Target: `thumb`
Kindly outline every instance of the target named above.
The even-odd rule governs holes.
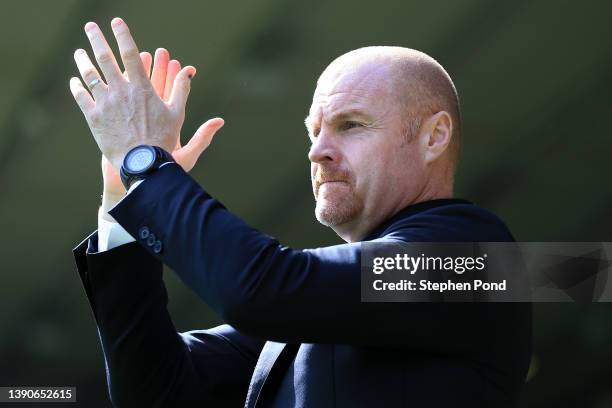
[[[200,156],[210,144],[215,134],[224,124],[224,120],[221,118],[214,118],[209,120],[200,126],[186,145],[173,153],[173,156],[178,163],[182,166],[185,171],[190,171],[194,166]]]
[[[170,106],[177,112],[184,110],[191,87],[191,78],[195,77],[196,69],[192,66],[186,66],[180,70],[176,76],[169,100]]]

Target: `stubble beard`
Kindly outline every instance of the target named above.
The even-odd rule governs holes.
[[[357,218],[363,209],[363,202],[357,195],[353,189],[352,185],[348,183],[342,183],[342,185],[326,186],[320,186],[316,200],[315,215],[317,220],[323,225],[330,227],[341,225],[350,222]]]

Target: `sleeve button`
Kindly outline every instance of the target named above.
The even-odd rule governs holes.
[[[146,244],[151,247],[155,244],[156,240],[156,238],[155,234],[151,233],[150,233],[147,238],[146,240]]]
[[[144,240],[148,238],[150,234],[150,231],[148,227],[144,226],[140,228],[138,232],[139,238]]]
[[[163,249],[163,245],[161,241],[160,240],[156,240],[154,244],[153,249],[154,253],[158,254],[162,252]]]

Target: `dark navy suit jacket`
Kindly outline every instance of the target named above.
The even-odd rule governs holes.
[[[524,381],[531,356],[531,309],[529,303],[362,303],[360,287],[360,242],[307,250],[296,250],[281,245],[275,239],[252,228],[224,208],[177,165],[165,165],[134,190],[111,211],[112,216],[138,241],[97,254],[97,237],[95,232],[75,249],[77,265],[97,323],[106,364],[110,397],[116,406],[239,407],[512,407]],[[365,239],[392,242],[462,241],[510,241],[514,238],[497,216],[462,199],[442,199],[409,206],[378,227]],[[171,267],[186,284],[228,323],[217,328],[178,333],[167,311],[167,294],[162,278],[162,262]]]

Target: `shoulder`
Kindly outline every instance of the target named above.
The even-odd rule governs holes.
[[[464,241],[497,242],[514,241],[514,238],[505,223],[493,212],[466,201],[454,203],[448,203],[432,207],[421,211],[396,218],[384,231],[382,236],[415,242],[420,241],[424,242],[433,241],[459,242]]]

